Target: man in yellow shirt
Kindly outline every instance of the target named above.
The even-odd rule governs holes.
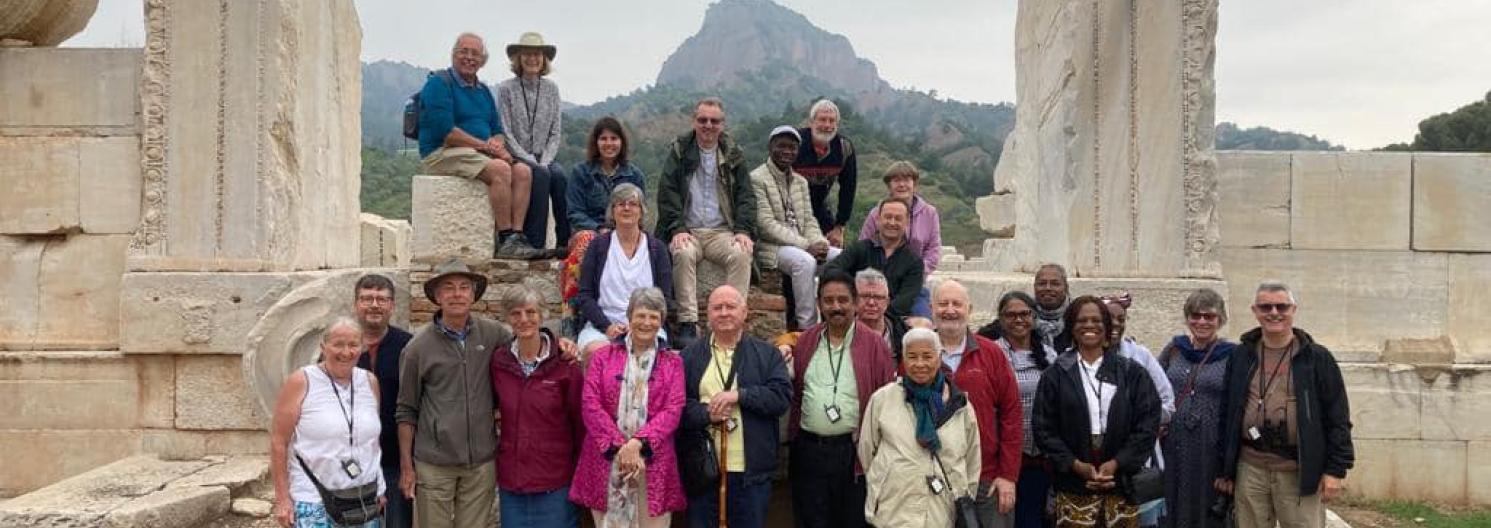
[[[770,344],[745,334],[746,300],[739,290],[726,284],[713,291],[708,299],[708,334],[683,350],[686,376],[686,403],[680,426],[680,438],[706,431],[712,436],[716,447],[724,445],[722,456],[727,469],[726,514],[730,528],[761,528],[764,524],[778,457],[780,417],[789,410],[792,386],[783,357]],[[718,489],[708,490],[690,490],[688,513],[690,527],[718,526],[719,518]],[[683,460],[680,470],[686,472],[699,470],[687,466],[690,461]]]

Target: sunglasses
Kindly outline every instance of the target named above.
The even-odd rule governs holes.
[[[1192,320],[1212,322],[1219,319],[1219,315],[1215,313],[1193,313],[1188,315],[1188,318]]]
[[[1275,312],[1282,313],[1286,313],[1293,309],[1294,305],[1289,303],[1259,303],[1254,305],[1254,309],[1261,313],[1270,313]]]
[[[718,118],[698,117],[694,120],[699,124],[708,125],[717,125],[723,123],[724,119]]]

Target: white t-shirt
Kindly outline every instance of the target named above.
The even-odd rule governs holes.
[[[294,501],[320,504],[322,500],[314,485],[305,474],[296,457],[297,453],[303,459],[322,484],[330,489],[347,489],[378,480],[380,495],[387,488],[381,473],[381,424],[378,412],[378,402],[372,391],[368,370],[354,367],[351,386],[338,385],[333,389],[331,378],[317,364],[301,368],[307,379],[307,391],[301,405],[301,413],[290,442],[289,468],[291,497]],[[349,477],[343,467],[343,460],[354,460],[361,471],[357,478]],[[350,417],[353,427],[352,442],[348,442],[348,423]]]
[[[632,291],[641,288],[654,287],[649,249],[645,233],[640,236],[638,247],[631,258],[627,257],[618,234],[612,230],[611,239],[606,262],[601,272],[598,303],[609,321],[625,323],[626,319],[626,311]]]

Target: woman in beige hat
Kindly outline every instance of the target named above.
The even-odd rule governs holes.
[[[571,232],[567,216],[565,172],[555,159],[561,147],[561,100],[557,85],[547,78],[557,50],[537,32],[525,32],[518,41],[506,47],[514,77],[499,83],[498,104],[503,128],[508,134],[508,148],[518,162],[530,167],[533,173],[529,207],[523,228],[525,237],[537,247],[543,248],[547,235],[549,207],[552,203],[555,225],[555,248],[566,248]]]

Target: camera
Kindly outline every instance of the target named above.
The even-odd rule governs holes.
[[[1252,447],[1256,449],[1288,459],[1296,459],[1297,449],[1289,435],[1286,421],[1282,420],[1275,421],[1265,419],[1262,425],[1258,428],[1259,436]]]

